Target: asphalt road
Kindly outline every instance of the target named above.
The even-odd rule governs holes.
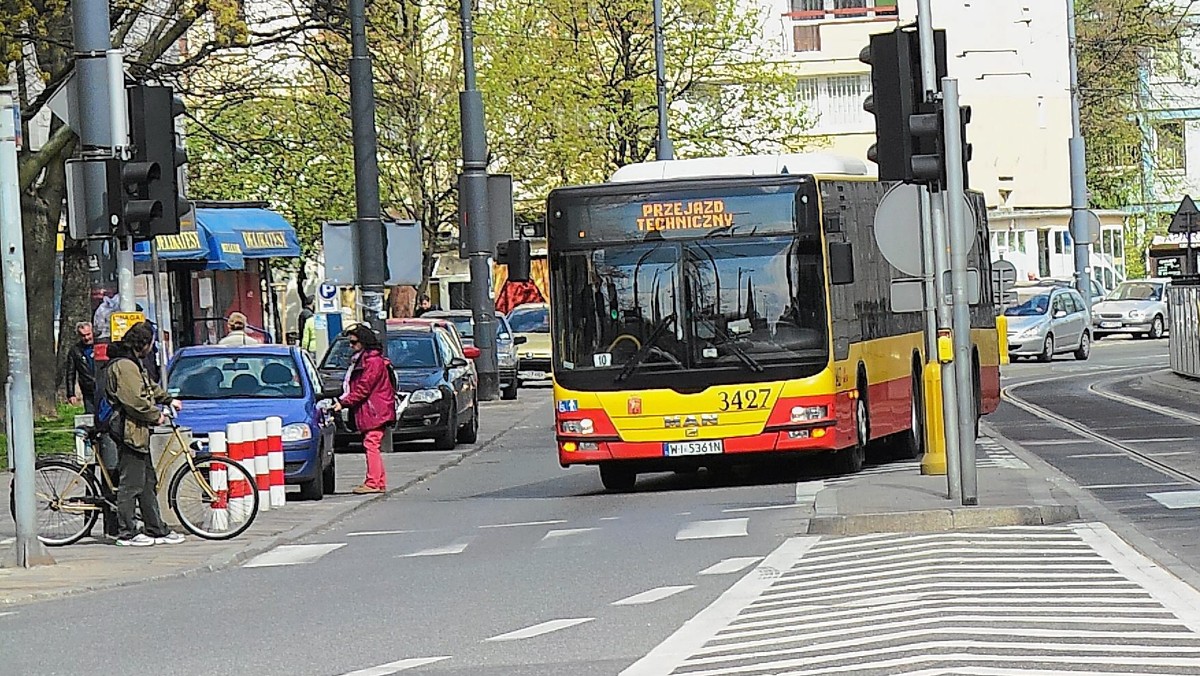
[[[768,470],[730,485],[717,485],[708,474],[646,476],[634,494],[604,494],[594,468],[559,469],[552,449],[550,392],[529,390],[521,397],[541,412],[498,447],[479,454],[406,493],[384,501],[296,547],[276,551],[235,570],[21,607],[17,615],[0,619],[0,650],[6,675],[102,673],[143,674],[341,674],[392,663],[382,674],[432,658],[453,657],[434,668],[438,674],[615,674],[643,656],[797,531],[797,477]]]
[[[1081,363],[1065,355],[1048,364],[1023,362],[1006,367],[1003,383],[1008,400],[988,421],[1000,431],[1066,474],[1108,508],[1121,514],[1145,535],[1195,570],[1200,571],[1200,419],[1192,420],[1136,406],[1129,399],[1148,397],[1157,388],[1150,376],[1167,368],[1167,340],[1137,340],[1111,338],[1095,343],[1090,360]],[[1177,397],[1174,408],[1196,411],[1196,398]]]

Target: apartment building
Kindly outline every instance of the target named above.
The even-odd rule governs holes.
[[[969,168],[970,187],[985,194],[993,233],[993,257],[1011,260],[1022,276],[1069,276],[1072,271],[1068,142],[1071,132],[1066,16],[1064,3],[1023,0],[932,0],[934,26],[947,30],[948,74],[958,79],[962,103],[973,108],[967,137],[974,149]],[[773,0],[775,13],[765,32],[768,40],[778,47],[779,58],[797,71],[797,96],[816,116],[812,133],[832,152],[863,158],[874,139],[874,120],[861,106],[871,89],[869,67],[858,59],[871,34],[885,32],[915,21],[916,0]],[[1091,259],[1097,275],[1111,282],[1123,276],[1123,251],[1119,246],[1126,218],[1122,211],[1100,212],[1103,233]]]

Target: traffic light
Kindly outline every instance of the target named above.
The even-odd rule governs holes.
[[[157,235],[178,234],[180,230],[179,217],[188,210],[187,202],[180,193],[179,170],[187,162],[186,151],[178,144],[174,120],[185,112],[183,104],[170,87],[160,86],[136,85],[128,88],[131,144],[133,148],[133,163],[156,164],[159,168],[158,175],[148,183],[148,198],[162,204],[160,214],[146,222],[131,233],[136,239],[149,239]]]
[[[879,164],[879,179],[912,183],[944,183],[944,174],[942,125],[939,103],[926,100],[921,74],[921,56],[918,32],[911,27],[900,27],[888,33],[872,35],[870,43],[860,54],[860,61],[871,66],[872,93],[864,103],[864,109],[875,117],[876,142],[868,151],[868,159]],[[934,35],[936,74],[939,81],[947,73],[945,30],[935,30]]]
[[[105,161],[107,184],[107,209],[113,234],[123,237],[134,236],[143,231],[156,219],[162,218],[163,204],[151,196],[151,186],[161,179],[161,167],[156,163],[110,159]]]

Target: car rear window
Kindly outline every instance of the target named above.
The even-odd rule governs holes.
[[[400,369],[413,368],[436,368],[439,364],[435,351],[431,333],[427,335],[409,334],[388,334],[388,354],[393,366]],[[330,347],[321,365],[321,369],[345,369],[349,367],[352,353],[348,340],[341,335]]]
[[[516,309],[507,316],[508,323],[513,332],[520,333],[549,333],[549,317],[547,308],[534,308]]]
[[[299,372],[291,356],[273,355],[206,355],[183,355],[176,361],[168,376],[168,389],[179,399],[280,398],[301,398],[304,394]]]

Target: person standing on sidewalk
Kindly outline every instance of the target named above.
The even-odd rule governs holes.
[[[69,404],[76,405],[82,400],[85,414],[93,414],[95,410],[94,346],[93,329],[91,322],[78,322],[75,327],[79,340],[69,351],[66,381],[66,388]],[[79,395],[75,394],[78,385]]]
[[[156,477],[150,452],[150,437],[153,426],[167,422],[158,405],[170,405],[178,411],[182,405],[148,377],[142,363],[153,347],[154,332],[149,322],[140,322],[129,329],[120,342],[109,346],[109,361],[104,370],[104,394],[113,409],[109,427],[110,433],[118,447],[119,483],[117,493],[117,505],[119,532],[116,544],[120,546],[149,546],[157,544],[177,544],[184,540],[183,535],[170,531],[159,512]],[[145,532],[139,532],[135,516],[135,502],[140,509]]]
[[[246,333],[247,319],[243,313],[235,311],[229,315],[227,322],[227,335],[218,342],[218,345],[233,345],[237,346],[252,345],[257,345],[262,342]]]
[[[334,404],[334,412],[349,409],[354,416],[357,429],[362,433],[367,465],[366,479],[363,484],[351,490],[356,494],[381,493],[386,492],[386,476],[381,453],[381,445],[384,435],[396,419],[396,388],[391,363],[383,354],[383,348],[376,334],[368,325],[361,324],[348,330],[345,334],[353,353],[343,394]]]

